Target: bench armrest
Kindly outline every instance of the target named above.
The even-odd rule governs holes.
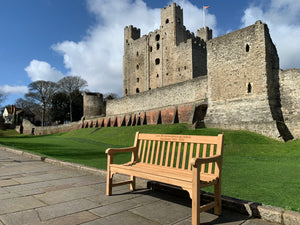
[[[106,154],[113,155],[111,154],[118,153],[130,152],[134,152],[136,151],[136,147],[132,146],[134,147],[119,148],[109,148],[106,150]]]
[[[192,158],[190,162],[190,163],[192,167],[198,167],[202,164],[210,163],[213,162],[217,162],[222,160],[222,155],[217,155],[219,156],[215,156],[204,158],[198,157],[200,158]]]

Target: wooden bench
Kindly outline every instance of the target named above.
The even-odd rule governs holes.
[[[214,214],[221,215],[221,176],[223,144],[223,133],[216,136],[177,135],[157,134],[145,134],[137,132],[135,137],[134,146],[127,148],[110,148],[106,150],[107,156],[107,180],[106,195],[112,195],[112,187],[121,185],[130,184],[130,189],[134,191],[136,177],[144,178],[150,180],[156,181],[178,186],[189,192],[190,197],[192,200],[192,225],[198,225],[200,222],[200,213],[209,209],[214,208]],[[200,206],[200,189],[214,184],[214,201],[205,205]],[[113,164],[113,154],[128,152],[132,153],[131,161],[122,165],[118,164]],[[113,183],[113,175],[117,173],[130,175],[130,180]]]

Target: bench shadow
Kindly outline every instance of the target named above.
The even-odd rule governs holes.
[[[191,200],[188,192],[184,190],[179,187],[171,185],[153,181],[147,181],[147,188],[143,188],[137,189],[133,192],[128,191],[120,193],[116,193],[112,195],[123,195],[127,194],[151,196],[160,200],[163,200],[191,208]],[[234,223],[240,224],[244,223],[247,219],[251,218],[247,212],[247,209],[243,209],[241,205],[237,206],[228,206],[228,204],[223,201],[222,205],[223,209],[222,211],[222,215],[218,216],[214,214],[213,209],[203,212],[204,218],[201,222],[201,225],[231,223],[236,222]],[[201,191],[201,204],[205,204],[211,201],[213,197],[213,195],[207,192]]]

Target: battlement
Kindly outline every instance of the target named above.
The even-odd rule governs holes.
[[[136,40],[136,39],[140,38],[141,34],[139,33],[141,33],[139,28],[133,27],[131,24],[130,26],[126,26],[124,29],[124,37],[125,43],[129,43],[127,42],[132,39],[132,40]]]

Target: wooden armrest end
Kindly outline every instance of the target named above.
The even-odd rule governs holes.
[[[109,155],[116,153],[132,152],[136,151],[136,147],[132,146],[134,147],[119,148],[109,148],[106,150],[106,154],[110,154]]]
[[[200,158],[192,158],[190,162],[192,164],[190,165],[194,167],[198,167],[202,164],[210,163],[213,162],[217,162],[221,160],[222,160],[222,155],[217,155],[219,156],[215,156],[204,158],[198,157]]]

